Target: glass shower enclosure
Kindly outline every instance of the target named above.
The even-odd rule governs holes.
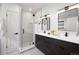
[[[32,13],[31,13],[24,11],[23,11],[22,7],[17,4],[1,4],[3,21],[3,33],[4,31],[3,35],[5,38],[6,39],[1,39],[2,42],[1,47],[2,45],[1,53],[4,54],[13,54],[17,52],[18,55],[19,53],[35,46],[31,43],[33,43],[33,32],[34,34],[33,29],[33,18]]]
[[[21,51],[27,50],[28,49],[34,47],[33,42],[33,37],[34,29],[33,24],[34,26],[33,22],[33,18],[34,19],[32,15],[32,13],[22,10],[21,12],[22,12],[21,18],[22,16],[21,20],[22,18],[21,23],[21,43],[20,41],[21,45]]]

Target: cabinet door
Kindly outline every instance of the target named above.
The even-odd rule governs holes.
[[[46,39],[42,36],[38,35],[36,35],[36,47],[44,53],[48,52],[46,51],[45,40],[43,39]]]
[[[58,44],[56,39],[54,39],[46,37],[45,42],[46,42],[46,46],[48,50],[48,54],[59,55],[59,54],[63,54],[63,50],[62,52],[63,48],[62,49],[58,46],[60,45]]]
[[[69,43],[71,45],[68,47],[72,47],[69,49],[71,49],[70,54],[74,55],[75,54],[79,55],[79,44]]]
[[[60,53],[64,55],[69,55],[71,50],[70,48],[72,48],[68,46],[70,45],[64,41],[58,40],[57,39],[57,43],[59,44],[59,48],[60,48],[62,52]]]
[[[42,36],[36,35],[36,47],[40,49],[42,48],[43,41],[42,40]]]
[[[60,48],[63,47],[65,49],[63,50],[62,50],[65,54],[69,55],[70,54],[74,54],[72,55],[77,54],[79,54],[79,44],[77,44],[69,42],[59,40]]]

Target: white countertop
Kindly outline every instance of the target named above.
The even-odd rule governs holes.
[[[63,36],[58,36],[52,35],[41,33],[34,33],[36,34],[48,37],[52,38],[56,38],[56,39],[65,41],[74,43],[79,44],[79,36],[73,36],[75,35],[67,37]]]

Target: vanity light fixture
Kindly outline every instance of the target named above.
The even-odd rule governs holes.
[[[69,8],[69,6],[64,7],[65,10],[68,10]]]
[[[79,8],[79,3],[75,3],[75,4],[69,6],[65,6],[64,8],[58,10],[57,14],[65,11],[66,10],[70,10],[75,8]]]

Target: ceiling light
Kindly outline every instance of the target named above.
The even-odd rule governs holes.
[[[31,8],[29,8],[29,11],[33,11],[33,9]]]

